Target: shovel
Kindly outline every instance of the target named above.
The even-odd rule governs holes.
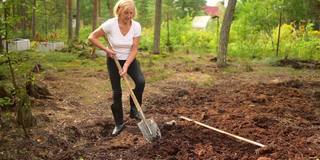
[[[146,141],[151,142],[156,139],[160,139],[161,137],[161,133],[159,128],[155,121],[152,119],[154,118],[146,119],[141,107],[133,91],[129,81],[127,75],[124,75],[123,78],[125,81],[131,96],[138,111],[141,116],[141,120],[138,124],[138,126],[144,137]],[[122,68],[116,56],[115,55],[114,60],[119,71],[123,69]],[[111,46],[109,42],[107,41],[110,49],[111,47]]]

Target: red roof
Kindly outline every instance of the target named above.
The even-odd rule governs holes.
[[[220,16],[219,9],[219,7],[217,6],[205,6],[204,9],[207,14],[211,16]]]

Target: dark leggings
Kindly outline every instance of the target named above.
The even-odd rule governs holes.
[[[109,58],[107,60],[107,66],[112,87],[113,93],[113,101],[112,110],[116,112],[116,116],[114,113],[114,117],[117,125],[118,122],[120,125],[123,121],[122,104],[122,95],[121,82],[121,78],[119,74],[119,72],[113,59]],[[133,90],[137,99],[141,106],[142,100],[142,95],[144,90],[145,84],[145,80],[140,68],[139,62],[135,59],[130,65],[127,72],[130,77],[132,78],[135,84],[135,88]],[[130,106],[134,108],[135,108],[134,102],[133,101],[131,97],[130,98]],[[119,60],[119,61],[122,67],[126,61],[124,60]],[[119,118],[116,117],[119,116]]]

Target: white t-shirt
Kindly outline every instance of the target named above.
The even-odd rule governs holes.
[[[102,24],[101,27],[105,33],[108,40],[111,46],[115,52],[116,53],[116,57],[120,60],[126,60],[130,54],[133,43],[133,38],[135,37],[139,37],[141,34],[141,25],[137,22],[133,20],[132,19],[132,24],[127,34],[125,35],[122,34],[118,23],[118,18],[111,18]]]

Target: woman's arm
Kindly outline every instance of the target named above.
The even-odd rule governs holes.
[[[115,52],[113,50],[106,47],[102,44],[99,40],[100,37],[104,37],[105,33],[101,27],[100,27],[95,30],[89,35],[88,40],[97,47],[106,52],[109,57],[113,58],[115,56]]]
[[[124,64],[122,71],[120,74],[121,76],[125,74],[126,72],[127,74],[127,71],[130,65],[136,57],[137,53],[138,53],[138,49],[140,38],[141,37],[134,37],[133,39],[133,43],[130,54],[129,55],[129,56]]]

